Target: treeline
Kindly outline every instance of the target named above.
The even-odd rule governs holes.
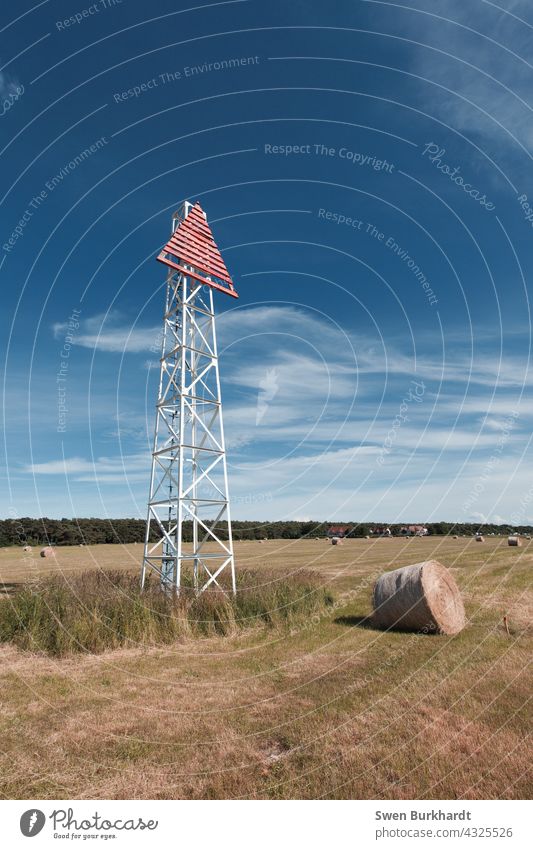
[[[85,545],[144,542],[146,522],[140,519],[118,519],[108,520],[96,518],[76,519],[21,518],[17,519],[0,520],[0,547],[15,545]],[[233,521],[232,526],[234,539],[271,539],[278,538],[295,539],[311,535],[325,535],[330,524],[313,522],[273,522]],[[192,523],[187,521],[184,525],[184,537],[186,541],[192,541]],[[227,540],[227,527],[225,522],[221,522],[219,527],[220,537]],[[151,539],[155,540],[157,535],[156,528],[152,524]]]
[[[108,520],[96,518],[75,519],[22,518],[0,520],[0,547],[16,545],[60,545],[140,543],[144,541],[145,521],[140,519],[118,519]],[[331,524],[337,526],[341,523],[282,521],[274,522],[232,521],[234,539],[256,540],[265,539],[296,539],[326,535]],[[516,533],[533,534],[533,527],[528,525],[515,526],[507,525],[439,522],[425,524],[430,535],[471,535],[481,532],[486,535]],[[374,525],[345,522],[341,524],[346,528],[348,537],[367,537]],[[186,540],[192,541],[192,523],[186,523],[184,529]],[[400,536],[401,524],[388,525],[393,535]],[[227,538],[226,524],[221,522],[220,537]],[[154,527],[151,539],[156,539]]]

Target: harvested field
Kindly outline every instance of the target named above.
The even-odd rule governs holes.
[[[9,642],[0,645],[2,685],[0,794],[7,798],[522,798],[531,793],[528,711],[531,683],[528,667],[533,640],[531,580],[533,553],[530,540],[520,548],[508,547],[507,538],[486,538],[483,547],[471,539],[432,538],[349,540],[337,547],[320,540],[248,542],[236,543],[237,566],[285,576],[303,568],[315,572],[337,602],[301,622],[264,629],[246,628],[222,636],[182,637],[162,647],[140,645],[99,653],[54,657],[22,650]],[[384,571],[429,559],[437,559],[451,569],[464,597],[468,625],[455,637],[376,631],[369,624],[373,581]],[[57,572],[67,575],[91,569],[138,570],[141,545],[56,548],[56,557],[40,559],[38,551],[0,550],[0,574],[7,606],[26,581]]]

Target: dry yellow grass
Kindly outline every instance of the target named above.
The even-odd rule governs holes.
[[[8,645],[0,647],[2,681],[0,794],[6,798],[518,798],[530,795],[529,717],[533,547],[508,548],[506,538],[487,538],[483,546],[470,539],[433,538],[406,540],[356,540],[334,547],[323,541],[237,542],[237,565],[288,571],[304,566],[317,571],[339,599],[335,610],[293,631],[249,631],[230,637],[183,641],[160,649],[137,648],[59,660],[23,653]],[[378,632],[364,626],[373,580],[381,571],[432,557],[450,567],[462,590],[469,619],[467,629],[454,638]],[[54,562],[14,549],[0,550],[0,577],[6,585],[6,604],[20,582],[46,572],[106,568],[138,569],[141,545],[58,548]],[[502,623],[508,617],[509,635]]]

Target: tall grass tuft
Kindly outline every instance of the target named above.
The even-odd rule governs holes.
[[[13,597],[0,603],[0,642],[10,641],[23,649],[61,656],[76,652],[97,653],[122,647],[163,645],[186,636],[230,635],[245,627],[282,627],[310,617],[333,603],[331,593],[321,586],[318,577],[310,572],[300,572],[288,577],[280,577],[279,573],[247,570],[239,574],[237,595],[215,589],[206,591],[197,597],[186,587],[177,599],[161,592],[156,582],[152,580],[141,594],[137,576],[124,572],[95,570],[73,575],[47,577],[27,584]]]

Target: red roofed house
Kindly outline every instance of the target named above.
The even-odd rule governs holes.
[[[405,526],[400,529],[400,534],[404,536],[424,536],[428,534],[428,529],[421,525],[408,525],[410,526]]]
[[[377,536],[388,537],[392,535],[391,531],[389,527],[373,527],[370,532],[372,535]]]
[[[331,538],[333,537],[344,538],[349,534],[350,530],[349,526],[340,525],[338,526],[330,526],[327,532],[327,536]]]

